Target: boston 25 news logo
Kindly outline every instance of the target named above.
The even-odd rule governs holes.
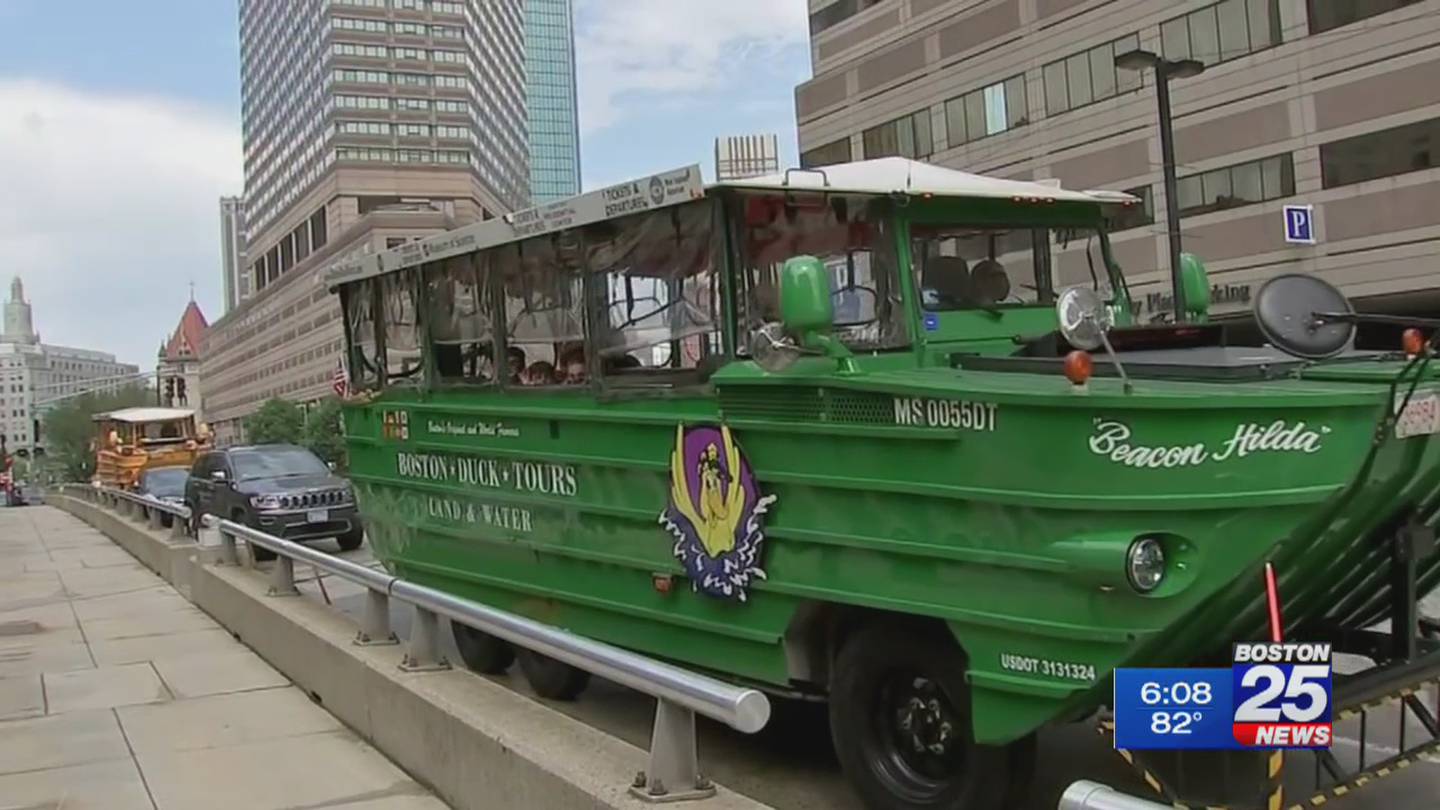
[[[1233,709],[1232,734],[1241,746],[1256,748],[1329,748],[1332,738],[1332,695],[1331,645],[1323,643],[1241,643],[1235,645],[1233,655]]]

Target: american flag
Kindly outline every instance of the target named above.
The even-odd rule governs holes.
[[[332,378],[332,386],[337,397],[344,398],[348,392],[348,378],[344,366],[343,361],[337,361],[337,365]]]

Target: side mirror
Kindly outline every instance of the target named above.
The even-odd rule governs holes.
[[[781,270],[780,287],[780,304],[782,320],[787,331],[798,336],[804,336],[810,333],[829,333],[833,322],[834,312],[828,275],[823,263],[813,256],[796,256],[786,261]]]
[[[336,462],[331,461],[327,462],[327,466],[330,471],[334,472],[337,468]]]
[[[228,478],[227,473],[223,470],[216,470],[211,472],[210,479],[216,482],[225,482]]]
[[[1202,323],[1207,321],[1209,308],[1211,301],[1210,284],[1207,271],[1199,258],[1192,254],[1182,252],[1180,262],[1180,276],[1184,300],[1186,320]]]
[[[783,265],[780,276],[780,308],[784,331],[796,338],[801,348],[821,353],[838,361],[840,373],[857,374],[851,351],[831,335],[834,318],[834,307],[828,273],[823,262],[813,256],[803,255],[790,258]]]

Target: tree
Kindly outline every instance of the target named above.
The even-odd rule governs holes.
[[[154,403],[154,391],[141,386],[132,386],[113,393],[87,393],[67,400],[46,412],[43,419],[44,434],[52,467],[67,481],[88,482],[95,473],[96,451],[94,444],[97,433],[92,417],[97,414],[124,408],[145,406]]]
[[[332,397],[321,401],[319,405],[310,411],[303,432],[303,444],[326,462],[334,464],[340,470],[346,469],[347,463],[345,440],[341,422],[341,404],[337,398]]]
[[[297,444],[301,442],[304,423],[304,414],[298,405],[293,402],[277,397],[266,402],[253,414],[245,419],[244,428],[247,441],[254,444],[267,444],[276,443]]]

